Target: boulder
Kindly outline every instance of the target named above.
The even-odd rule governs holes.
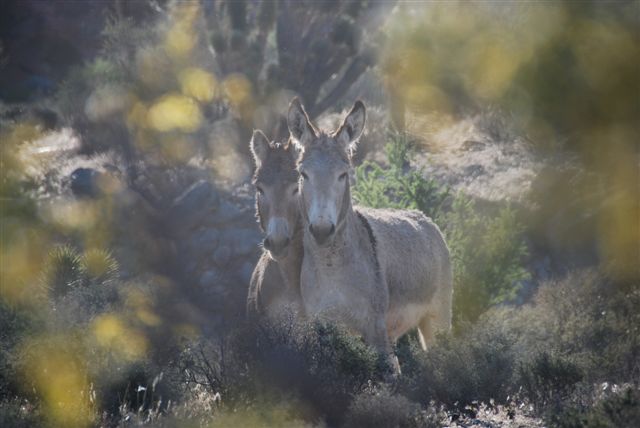
[[[218,192],[210,182],[203,180],[199,180],[184,191],[181,195],[176,198],[166,214],[166,226],[177,236],[182,236],[186,233],[200,226],[208,216],[212,216],[214,212],[218,207],[220,200]]]
[[[225,230],[221,234],[221,242],[223,242],[230,247],[233,256],[247,256],[253,252],[257,251],[261,236],[257,228],[234,228]]]
[[[92,168],[78,168],[73,171],[70,177],[70,188],[75,196],[81,198],[94,198],[100,196],[101,192],[99,181],[102,173]]]

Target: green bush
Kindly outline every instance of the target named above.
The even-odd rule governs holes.
[[[443,215],[442,226],[453,258],[454,281],[454,299],[453,303],[454,325],[458,329],[466,322],[473,322],[491,306],[514,299],[519,291],[522,281],[530,277],[523,264],[527,251],[522,235],[523,229],[516,217],[516,212],[509,207],[501,208],[496,216],[480,213],[472,199],[459,195],[453,200],[451,211]]]
[[[390,134],[391,142],[384,146],[389,166],[384,167],[370,161],[366,161],[360,166],[356,168],[356,184],[353,190],[353,195],[357,203],[375,208],[387,208],[418,209],[431,218],[438,219],[442,212],[442,207],[450,192],[434,180],[425,178],[421,170],[409,168],[409,163],[413,154],[413,149],[410,142],[405,134]]]
[[[419,209],[434,220],[443,230],[452,254],[454,273],[454,326],[459,329],[465,322],[473,322],[492,305],[511,300],[516,296],[521,282],[530,276],[522,264],[528,252],[522,237],[523,228],[517,219],[515,211],[508,206],[500,209],[496,215],[481,212],[473,200],[461,194],[453,197],[447,188],[432,179],[426,178],[421,170],[410,167],[412,152],[410,141],[403,134],[391,134],[391,141],[386,147],[388,166],[381,166],[369,161],[356,168],[356,182],[353,192],[354,198],[358,203],[376,208],[390,208]]]

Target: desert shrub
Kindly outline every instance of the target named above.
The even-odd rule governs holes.
[[[532,303],[519,308],[495,308],[485,315],[485,319],[514,339],[520,363],[529,364],[542,347],[549,352],[562,357],[570,357],[572,362],[580,367],[585,376],[585,381],[592,383],[603,382],[623,383],[637,378],[640,373],[640,338],[638,334],[640,322],[640,291],[620,289],[612,280],[593,270],[571,272],[565,278],[546,282],[541,285]]]
[[[508,394],[514,389],[512,383],[515,358],[512,347],[513,341],[497,329],[486,329],[484,325],[480,324],[456,336],[440,335],[425,353],[414,340],[406,341],[399,346],[399,356],[403,372],[400,388],[408,397],[422,403],[427,403],[433,400],[451,407],[461,408],[475,401],[505,400]]]
[[[214,394],[203,388],[190,388],[181,398],[180,402],[173,406],[168,411],[143,420],[138,417],[131,418],[131,426],[139,426],[145,422],[149,425],[161,427],[175,427],[204,426],[213,428],[242,427],[275,427],[296,428],[317,427],[317,424],[306,422],[300,417],[301,404],[295,400],[291,399],[284,401],[266,401],[250,407],[234,408],[229,408],[222,405],[218,394]],[[136,424],[138,420],[142,422]]]
[[[17,394],[19,387],[15,374],[16,357],[14,353],[14,349],[24,337],[32,333],[38,326],[38,321],[23,310],[9,305],[0,299],[0,324],[2,327],[0,330],[0,400],[11,398]]]
[[[434,219],[444,232],[452,254],[454,273],[454,327],[459,328],[464,322],[473,322],[490,306],[514,299],[519,289],[521,281],[529,277],[523,263],[528,251],[522,237],[523,228],[516,216],[516,212],[508,206],[498,210],[497,214],[481,212],[473,200],[461,194],[453,197],[447,188],[432,179],[426,178],[421,170],[410,167],[412,151],[409,139],[401,134],[391,134],[390,143],[386,145],[387,167],[368,162],[356,168],[356,182],[353,193],[358,203],[378,208],[388,207],[418,209]]]
[[[581,418],[595,406],[607,385],[630,383],[636,384],[638,377],[638,337],[637,330],[640,301],[637,291],[621,288],[605,276],[593,270],[586,270],[571,273],[561,280],[549,281],[541,285],[533,302],[521,307],[496,307],[485,313],[474,328],[498,331],[510,340],[516,369],[512,382],[512,390],[521,389],[520,397],[534,405],[538,413],[553,421],[552,426],[587,426]]]
[[[575,388],[577,383],[583,379],[583,374],[580,368],[574,363],[568,359],[542,352],[531,362],[518,368],[518,383],[522,386],[524,395],[532,402],[537,409],[541,409],[547,406],[560,406],[562,402],[568,398]]]
[[[349,407],[344,423],[345,427],[363,428],[376,426],[405,428],[414,427],[437,427],[442,425],[437,413],[432,411],[428,412],[422,410],[419,404],[412,402],[404,396],[392,392],[385,388],[368,390],[356,396]]]
[[[640,423],[640,392],[635,388],[630,387],[623,389],[621,393],[614,394],[598,402],[594,405],[586,408],[570,407],[562,410],[555,414],[551,414],[548,418],[550,425],[560,428],[628,428],[637,427]]]
[[[126,420],[134,418],[141,421],[150,422],[157,417],[159,412],[167,412],[172,404],[182,399],[182,386],[177,380],[176,374],[171,372],[171,367],[166,366],[160,367],[148,358],[131,364],[124,364],[120,362],[114,362],[101,368],[102,372],[100,376],[97,376],[96,393],[101,409],[115,419]],[[108,369],[117,371],[117,373],[107,373]]]
[[[377,353],[366,345],[362,340],[333,325],[319,322],[298,322],[285,317],[277,322],[264,322],[257,326],[244,328],[240,331],[231,332],[227,337],[216,342],[208,341],[189,348],[184,354],[181,362],[188,383],[205,385],[212,391],[221,393],[223,403],[233,406],[243,403],[255,402],[262,397],[296,397],[306,403],[309,414],[325,419],[330,424],[338,423],[344,415],[353,395],[364,389],[371,380],[381,379],[386,367],[379,360]]]
[[[45,421],[37,407],[28,401],[17,399],[10,400],[4,400],[0,401],[0,426],[4,427],[19,428],[28,428],[45,426]]]

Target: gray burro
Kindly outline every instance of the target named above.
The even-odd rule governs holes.
[[[422,345],[425,349],[437,330],[448,331],[451,327],[452,297],[452,272],[449,251],[440,229],[420,211],[411,210],[373,209],[353,206],[350,191],[353,149],[365,126],[366,110],[363,102],[357,101],[338,129],[332,133],[315,129],[298,99],[294,99],[290,105],[287,118],[291,139],[298,147],[297,169],[300,175],[298,195],[303,234],[303,258],[300,276],[300,290],[306,316],[322,318],[342,324],[354,333],[361,334],[365,341],[385,356],[395,372],[400,373],[397,358],[393,355],[392,344],[413,327],[419,327]],[[286,196],[296,192],[292,186]]]
[[[293,145],[270,142],[260,130],[254,132],[250,145],[256,166],[253,182],[256,190],[256,213],[261,228],[265,235],[263,242],[263,251],[251,278],[247,306],[248,316],[254,319],[262,315],[274,318],[292,312],[301,316],[303,309],[300,294],[300,274],[303,253],[302,240],[302,225],[298,204],[298,174],[296,170],[297,151]]]

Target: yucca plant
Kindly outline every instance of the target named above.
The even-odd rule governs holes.
[[[50,251],[46,265],[44,269],[44,287],[55,297],[63,296],[71,289],[81,283],[85,275],[85,270],[80,256],[76,249],[68,245],[64,245],[55,248]]]
[[[108,250],[95,248],[85,251],[81,258],[81,263],[87,279],[92,283],[101,283],[112,279],[116,277],[119,269],[118,263]]]

